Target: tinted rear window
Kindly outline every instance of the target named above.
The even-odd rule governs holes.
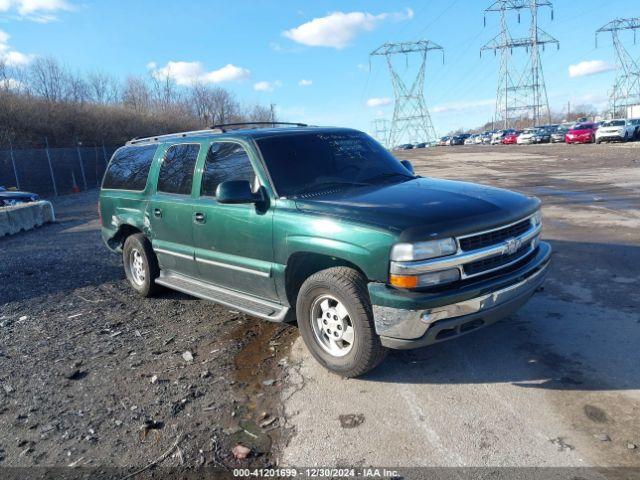
[[[124,147],[118,150],[112,158],[104,177],[102,188],[109,189],[116,189],[141,191],[145,189],[147,178],[153,158],[157,149],[157,145],[148,145],[146,146],[134,146]]]
[[[161,192],[188,195],[191,193],[194,170],[200,148],[200,144],[178,144],[168,148],[162,162],[158,179],[157,191]]]

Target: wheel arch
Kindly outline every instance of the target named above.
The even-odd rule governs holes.
[[[300,251],[292,254],[288,257],[285,269],[284,281],[287,299],[290,305],[296,305],[296,301],[298,293],[304,281],[312,275],[318,272],[329,268],[341,266],[351,268],[362,274],[366,280],[367,276],[364,270],[354,263],[341,257],[307,251]]]
[[[126,223],[120,224],[114,235],[107,240],[108,246],[114,250],[118,251],[122,251],[125,242],[128,237],[134,234],[143,233],[139,228],[133,225]]]

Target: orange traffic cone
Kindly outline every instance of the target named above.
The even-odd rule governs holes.
[[[76,173],[72,172],[72,193],[79,193],[80,191],[80,190],[76,182],[75,174]]]

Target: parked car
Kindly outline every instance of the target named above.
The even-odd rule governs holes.
[[[489,131],[487,132],[482,134],[481,141],[482,144],[490,144],[491,142],[494,131]]]
[[[517,142],[518,136],[523,132],[520,130],[512,130],[502,138],[502,144],[508,145],[511,144],[516,144]]]
[[[533,143],[532,139],[536,132],[536,129],[532,128],[527,128],[529,129],[524,129],[522,133],[518,136],[517,140],[517,144],[529,144]]]
[[[570,144],[577,143],[594,143],[597,126],[592,122],[582,122],[576,124],[567,132],[566,137],[566,143]]]
[[[598,144],[604,141],[627,141],[635,139],[636,127],[630,120],[620,119],[614,119],[612,120],[606,121],[595,131],[595,140]]]
[[[531,138],[531,143],[537,144],[544,143],[550,143],[552,133],[556,131],[557,126],[549,125],[551,126],[544,126],[538,127],[534,129],[534,133]]]
[[[215,130],[190,132],[132,140],[115,152],[104,175],[99,202],[102,236],[108,248],[122,255],[125,274],[132,288],[144,297],[151,297],[163,286],[218,303],[253,316],[278,322],[296,319],[304,343],[319,363],[346,378],[361,375],[380,364],[388,348],[417,348],[460,336],[508,316],[526,301],[542,283],[549,267],[551,247],[541,240],[540,200],[504,189],[414,175],[410,162],[400,162],[368,135],[348,128],[305,127],[230,130],[220,125]]]
[[[466,139],[471,135],[467,134],[459,134],[451,137],[449,141],[449,144],[453,146],[454,145],[464,145]]]
[[[475,139],[475,143],[478,144],[482,144],[483,140],[483,138],[486,134],[488,132],[483,132],[479,134],[478,133]]]
[[[414,144],[406,143],[408,144],[403,144],[399,145],[394,149],[396,150],[409,150],[414,148],[413,145]]]
[[[0,207],[5,206],[9,206],[24,203],[34,202],[40,199],[39,195],[31,192],[20,191],[14,190],[9,190],[3,187],[0,187]]]
[[[640,119],[636,118],[632,119],[628,119],[634,127],[634,132],[633,139],[636,140],[640,140]]]
[[[437,146],[447,146],[449,145],[450,137],[448,136],[443,136],[445,137],[441,137],[437,143]]]
[[[421,148],[426,148],[428,147],[428,143],[424,142],[422,142],[414,144],[414,148],[418,149]]]
[[[477,134],[472,134],[465,140],[464,144],[467,145],[474,145],[476,142]]]
[[[551,143],[564,143],[566,139],[566,135],[569,130],[573,125],[572,123],[564,123],[559,125],[555,131],[551,135]]]

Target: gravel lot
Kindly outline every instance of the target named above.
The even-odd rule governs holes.
[[[359,380],[343,380],[322,370],[306,352],[294,327],[269,324],[172,291],[150,300],[138,298],[125,282],[120,258],[107,252],[100,239],[96,208],[97,191],[55,200],[58,223],[0,240],[0,466],[63,465],[141,468],[162,457],[161,466],[316,465],[576,466],[601,465],[640,466],[640,293],[638,275],[640,252],[640,144],[576,145],[446,147],[397,153],[398,157],[410,159],[422,175],[467,180],[515,189],[543,198],[546,237],[555,246],[554,264],[545,289],[511,319],[462,338],[421,350],[393,353],[378,370]],[[252,458],[241,463],[234,460],[230,450],[238,441],[253,447]],[[188,350],[194,360],[184,360]]]
[[[109,253],[100,240],[96,191],[54,200],[59,222],[0,240],[0,448],[0,466],[63,465],[88,466],[143,467],[177,444],[162,466],[261,466],[273,464],[272,441],[279,439],[280,389],[278,365],[296,329],[253,319],[221,307],[170,291],[150,301],[137,296],[125,281],[120,256]],[[230,451],[238,441],[254,449],[251,459],[238,464]],[[194,356],[191,362],[182,357],[187,351]]]

